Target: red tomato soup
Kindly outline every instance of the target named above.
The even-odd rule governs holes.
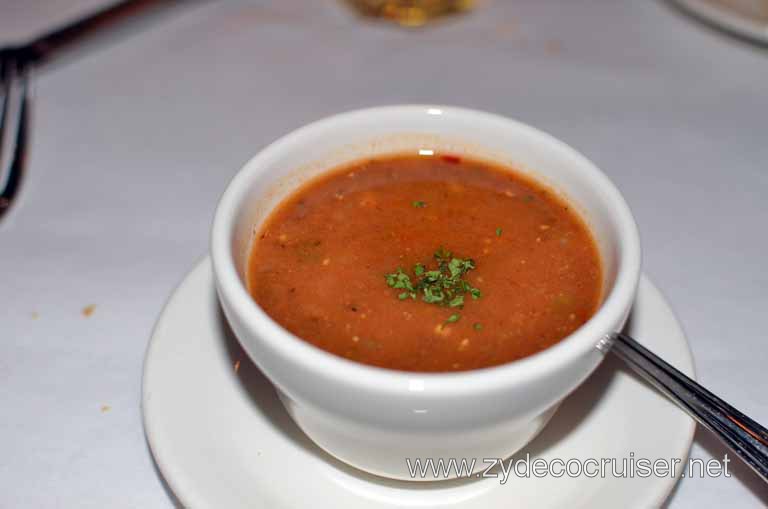
[[[453,155],[420,156],[409,154],[363,160],[336,169],[309,182],[285,199],[268,218],[253,244],[247,274],[249,291],[257,303],[277,322],[298,337],[326,351],[362,363],[392,369],[423,372],[459,371],[493,366],[523,358],[554,345],[586,322],[595,312],[601,301],[602,281],[600,257],[589,229],[569,204],[546,187],[506,167]]]

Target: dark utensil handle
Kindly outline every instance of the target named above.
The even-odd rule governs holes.
[[[17,50],[26,55],[30,63],[38,63],[48,58],[56,52],[84,38],[134,16],[150,8],[179,3],[185,0],[124,0],[104,9],[98,11],[78,20],[55,29],[37,38]]]
[[[645,348],[632,338],[621,333],[611,335],[611,351],[628,364],[633,370],[663,393],[706,428],[712,432],[755,471],[764,481],[768,482],[768,430],[758,423],[731,406]]]

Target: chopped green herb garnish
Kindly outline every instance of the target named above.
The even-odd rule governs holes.
[[[426,202],[422,201],[413,201],[412,203],[413,207],[419,208],[423,208],[426,207]]]
[[[503,231],[501,227],[497,227],[495,231],[497,237],[501,237]]]
[[[466,293],[474,300],[482,296],[481,291],[462,278],[471,270],[475,269],[475,262],[469,258],[464,259],[455,257],[451,252],[441,247],[434,255],[437,265],[436,269],[428,270],[424,264],[418,263],[413,266],[414,279],[400,267],[396,272],[385,275],[387,285],[392,288],[402,290],[398,295],[399,300],[404,300],[408,298],[415,299],[419,294],[424,302],[452,308],[464,308]]]
[[[398,268],[396,273],[389,274],[386,276],[388,285],[393,288],[405,288],[410,290],[414,290],[413,289],[410,278],[402,269],[403,268]]]
[[[473,327],[476,331],[478,331],[482,330],[483,327],[481,323],[475,323],[474,322]]]
[[[453,323],[457,322],[460,318],[460,314],[453,314],[445,321],[448,323]]]

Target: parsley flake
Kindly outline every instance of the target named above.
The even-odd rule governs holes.
[[[413,207],[418,208],[422,208],[426,207],[426,202],[422,201],[413,201],[412,204]]]
[[[396,271],[385,276],[387,286],[401,291],[397,296],[400,300],[413,299],[420,295],[421,300],[427,303],[446,307],[462,309],[465,304],[465,298],[467,294],[474,300],[482,296],[482,292],[463,278],[469,271],[475,269],[475,262],[470,258],[465,259],[456,257],[449,251],[442,247],[433,256],[438,265],[436,269],[428,270],[424,264],[418,263],[413,266],[414,279],[400,267]]]

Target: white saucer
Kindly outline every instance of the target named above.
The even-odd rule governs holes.
[[[215,295],[209,259],[205,259],[190,273],[168,301],[158,321],[146,355],[143,382],[143,410],[146,435],[159,469],[181,503],[188,507],[265,508],[320,507],[346,508],[429,507],[479,508],[538,507],[650,507],[660,505],[673,488],[677,478],[622,478],[613,476],[588,478],[511,477],[505,485],[491,478],[420,483],[392,481],[372,476],[342,464],[318,448],[295,426],[278,399],[273,388],[244,353],[226,325]],[[514,457],[571,458],[623,458],[686,459],[695,428],[693,420],[625,370],[610,356],[589,380],[568,398],[539,437]],[[693,373],[692,359],[684,334],[663,297],[644,276],[627,331],[689,376]]]

